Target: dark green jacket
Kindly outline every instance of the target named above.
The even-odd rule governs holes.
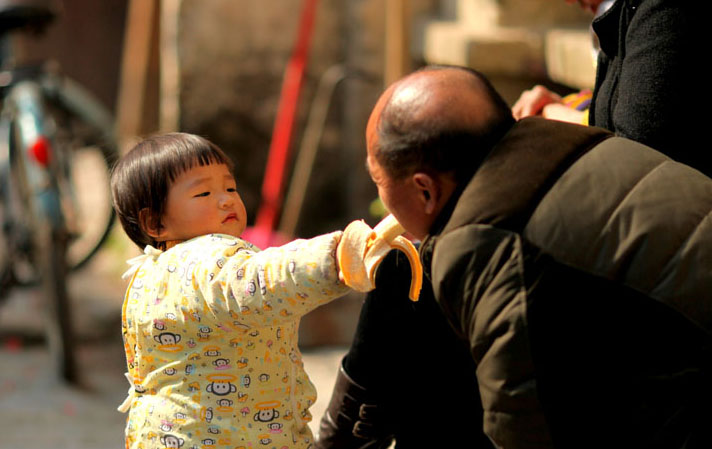
[[[598,129],[532,118],[519,121],[494,149],[464,189],[442,213],[420,249],[426,273],[430,276],[438,302],[455,330],[469,340],[483,403],[485,431],[498,446],[509,448],[567,447],[680,447],[707,437],[712,401],[710,372],[712,319],[712,179],[645,146]]]

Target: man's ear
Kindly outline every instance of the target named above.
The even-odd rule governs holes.
[[[142,208],[139,213],[139,224],[142,230],[151,237],[157,240],[165,234],[165,230],[160,221],[160,217],[158,217],[147,208]]]
[[[428,214],[432,214],[438,210],[438,206],[442,195],[442,188],[438,179],[428,174],[421,172],[417,172],[412,175],[412,180],[419,193],[419,197],[423,205],[423,211]]]

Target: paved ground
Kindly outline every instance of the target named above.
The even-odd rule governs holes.
[[[76,324],[81,342],[79,350],[79,364],[84,373],[80,387],[68,387],[55,380],[49,369],[49,358],[41,342],[40,297],[37,292],[30,290],[17,292],[0,307],[0,448],[5,449],[114,449],[123,447],[123,428],[125,416],[115,410],[125,396],[128,384],[123,376],[125,365],[119,330],[121,301],[124,287],[117,273],[120,268],[109,258],[99,256],[96,262],[71,278],[70,284]],[[338,363],[345,351],[345,347],[322,347],[303,350],[305,366],[320,395],[312,410],[315,421],[311,424],[314,430],[330,396]]]

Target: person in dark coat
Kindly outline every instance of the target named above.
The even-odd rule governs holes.
[[[367,166],[386,208],[421,242],[420,255],[437,301],[456,334],[467,340],[474,361],[483,410],[482,429],[498,448],[599,447],[712,447],[709,425],[712,417],[712,268],[712,179],[649,147],[601,129],[536,118],[514,121],[506,104],[481,74],[465,68],[429,67],[408,76],[388,88],[374,107],[367,129]]]
[[[651,146],[668,155],[708,174],[712,174],[712,156],[709,150],[699,145],[702,140],[707,108],[711,99],[709,82],[701,63],[708,51],[705,44],[709,42],[707,22],[710,10],[709,2],[695,2],[687,0],[617,0],[607,11],[595,20],[592,25],[600,43],[596,83],[589,116],[590,124],[612,130],[618,134]]]
[[[411,271],[407,257],[399,251],[392,251],[381,263],[377,271],[376,288],[366,295],[354,339],[338,371],[335,388],[327,410],[320,423],[316,447],[340,449],[367,448],[388,448],[395,439],[396,448],[460,448],[489,449],[493,447],[480,426],[471,424],[481,422],[483,415],[473,360],[466,340],[455,334],[435,301],[430,284],[425,278],[418,302],[408,300]]]

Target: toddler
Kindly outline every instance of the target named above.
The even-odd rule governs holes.
[[[111,186],[115,210],[126,233],[146,254],[134,259],[122,314],[122,329],[131,390],[119,410],[129,412],[126,427],[126,448],[308,448],[314,440],[307,424],[311,418],[309,408],[316,400],[316,391],[306,375],[297,344],[299,317],[320,305],[345,294],[348,290],[340,275],[336,252],[343,235],[340,231],[262,251],[238,237],[246,227],[246,211],[238,193],[230,159],[217,146],[200,137],[179,132],[145,139],[119,161],[112,173]],[[367,232],[352,232],[349,247],[361,252],[374,237]],[[359,257],[351,258],[349,265],[358,265]]]

